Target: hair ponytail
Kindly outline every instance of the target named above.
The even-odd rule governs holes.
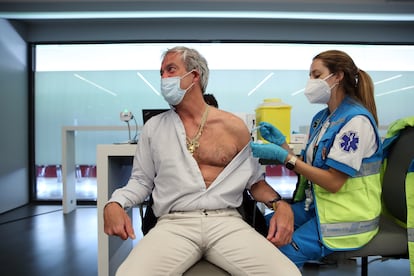
[[[357,92],[355,96],[356,96],[363,105],[370,111],[374,118],[378,126],[379,123],[378,120],[374,91],[374,85],[372,80],[368,73],[360,69],[359,68],[357,76],[357,80],[358,80],[356,84],[357,88]]]

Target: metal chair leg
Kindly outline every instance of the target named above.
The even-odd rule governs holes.
[[[368,276],[368,258],[367,256],[363,256],[362,258],[361,256],[361,276]]]

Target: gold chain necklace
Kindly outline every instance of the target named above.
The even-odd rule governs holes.
[[[199,146],[199,140],[202,134],[208,115],[209,109],[209,107],[206,103],[206,108],[202,116],[201,122],[197,132],[193,139],[188,139],[190,138],[186,137],[186,143],[188,151],[193,155],[193,154],[195,151]]]

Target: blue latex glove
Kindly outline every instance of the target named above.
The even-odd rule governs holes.
[[[251,142],[250,143],[250,144],[253,154],[254,157],[264,159],[272,160],[276,160],[283,164],[284,164],[286,159],[288,155],[288,151],[278,145],[274,144],[262,144]]]
[[[281,131],[271,124],[266,122],[261,122],[259,123],[260,129],[260,133],[263,138],[268,141],[279,146],[285,143],[286,140],[284,135],[280,132]]]

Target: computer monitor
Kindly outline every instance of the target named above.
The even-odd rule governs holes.
[[[170,110],[168,109],[142,109],[142,113],[143,121],[144,124],[152,117],[156,115],[164,112]]]

